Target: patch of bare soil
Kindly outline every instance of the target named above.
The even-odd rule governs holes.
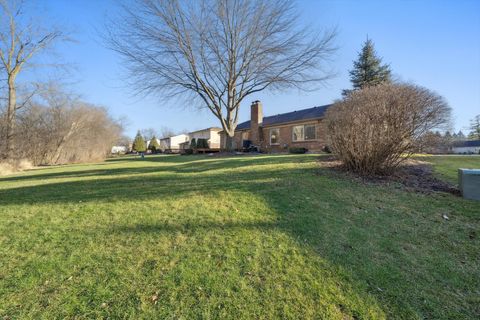
[[[459,196],[460,194],[458,187],[450,183],[437,178],[433,174],[433,169],[430,163],[411,159],[406,160],[392,175],[380,175],[364,177],[347,170],[343,167],[341,162],[333,156],[321,158],[319,161],[321,167],[329,169],[334,173],[343,175],[363,183],[384,184],[396,183],[401,185],[406,189],[421,193],[442,192],[450,193]]]

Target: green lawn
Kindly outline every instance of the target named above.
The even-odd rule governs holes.
[[[480,156],[453,155],[446,156],[436,156],[418,157],[419,160],[426,161],[431,163],[435,165],[437,176],[454,184],[457,184],[458,180],[458,169],[461,168],[476,168],[476,169],[480,168]]]
[[[269,156],[221,158],[201,156],[149,156],[144,160],[133,158],[117,158],[103,163],[45,168],[0,178],[0,319],[90,319],[94,318],[167,319],[310,319],[471,319],[480,317],[480,203],[443,193],[429,195],[409,192],[394,184],[387,186],[361,184],[320,168],[317,155],[281,155]],[[456,177],[456,167],[471,166],[480,167],[480,157],[430,157],[440,176]]]

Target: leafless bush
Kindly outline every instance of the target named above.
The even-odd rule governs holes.
[[[83,102],[73,95],[51,87],[43,93],[42,99],[30,105],[17,117],[15,141],[14,158],[18,159],[22,158],[31,160],[35,165],[46,164],[57,164],[103,160],[109,153],[113,144],[120,138],[122,130],[121,125],[109,115],[106,109]]]
[[[32,163],[28,160],[26,159],[14,160],[10,159],[8,160],[4,160],[0,161],[0,176],[5,175],[11,174],[17,172],[25,170],[32,169],[33,167]]]
[[[346,168],[364,175],[381,174],[388,174],[411,155],[414,150],[417,141],[426,133],[435,128],[441,128],[449,123],[451,109],[443,98],[437,94],[422,87],[410,84],[383,84],[354,92],[343,100],[336,103],[328,111],[325,119],[329,138],[332,149],[338,156]]]

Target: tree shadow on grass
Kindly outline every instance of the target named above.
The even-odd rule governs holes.
[[[341,270],[340,283],[352,289],[361,297],[373,296],[384,305],[383,309],[389,316],[435,318],[467,318],[475,313],[475,307],[471,305],[474,293],[469,288],[463,265],[457,261],[459,255],[468,260],[475,253],[449,248],[445,248],[445,243],[456,243],[455,249],[463,248],[457,242],[464,241],[453,237],[465,229],[465,225],[440,226],[430,217],[446,203],[420,195],[365,185],[326,175],[318,175],[320,169],[282,166],[262,167],[262,165],[291,164],[299,161],[297,157],[278,158],[272,157],[253,159],[209,159],[200,157],[165,167],[159,166],[83,170],[86,180],[59,182],[0,190],[0,205],[56,203],[127,200],[141,201],[155,198],[174,199],[198,195],[218,196],[221,202],[222,192],[228,191],[248,193],[263,199],[271,210],[274,221],[240,221],[226,222],[193,220],[188,222],[168,223],[153,223],[116,224],[97,228],[89,232],[113,234],[172,234],[180,231],[192,233],[211,230],[259,230],[267,233],[277,229],[289,235],[302,247],[328,262],[329,268]],[[63,175],[42,177],[70,177],[70,173]],[[311,156],[300,161],[315,161]],[[463,210],[474,211],[465,204]],[[441,297],[436,301],[431,301],[435,295]],[[454,292],[464,292],[461,296]]]
[[[181,175],[173,170],[165,170],[162,175],[154,175],[146,177],[145,174],[160,171],[156,168],[141,168],[136,170],[130,169],[124,170],[120,169],[116,172],[129,173],[133,171],[137,175],[125,177],[113,178],[90,179],[75,181],[60,182],[5,189],[0,190],[0,205],[21,204],[62,203],[88,202],[93,201],[134,200],[139,201],[145,199],[161,197],[176,198],[185,197],[194,192],[206,192],[220,190],[226,191],[231,190],[249,190],[267,187],[270,180],[278,174],[280,170],[261,170],[253,177],[251,173],[243,174],[205,174],[201,177],[188,175]],[[183,170],[182,173],[190,173],[190,170]],[[291,170],[289,174],[295,174],[295,170]],[[299,174],[301,169],[296,170]]]
[[[136,159],[136,161],[131,161],[121,160],[132,164],[134,166],[115,168],[97,168],[105,163],[93,164],[93,168],[82,170],[62,170],[62,167],[55,168],[61,171],[49,172],[53,168],[43,169],[38,169],[27,172],[28,174],[0,178],[0,182],[21,181],[30,181],[50,179],[54,179],[110,176],[114,177],[122,175],[142,175],[152,173],[160,173],[164,172],[179,173],[198,173],[213,170],[232,170],[244,167],[247,168],[253,165],[257,166],[264,165],[296,163],[302,160],[299,156],[284,155],[255,157],[251,156],[237,157],[225,159],[222,158],[202,156],[152,156],[153,160],[145,161],[141,159]],[[313,157],[302,161],[315,161]],[[150,162],[158,165],[144,165]],[[136,164],[142,166],[135,166]]]

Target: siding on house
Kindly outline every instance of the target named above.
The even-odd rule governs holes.
[[[182,143],[189,141],[189,136],[185,134],[179,134],[181,135],[171,136],[173,137],[164,138],[160,140],[160,149],[164,152],[166,151],[179,152]]]
[[[455,143],[454,144],[452,149],[453,153],[462,154],[466,153],[467,154],[479,154],[480,152],[480,140],[472,140],[468,141],[459,141]]]
[[[196,139],[206,139],[208,142],[210,150],[211,149],[219,149],[220,147],[220,133],[223,129],[216,127],[210,127],[212,128],[208,128],[191,132],[187,135],[189,135],[189,140]]]
[[[170,138],[163,138],[161,139],[160,140],[160,149],[162,152],[166,152],[164,151],[170,149]]]
[[[113,146],[111,150],[111,153],[114,154],[122,153],[122,154],[127,152],[128,150],[126,146]]]

